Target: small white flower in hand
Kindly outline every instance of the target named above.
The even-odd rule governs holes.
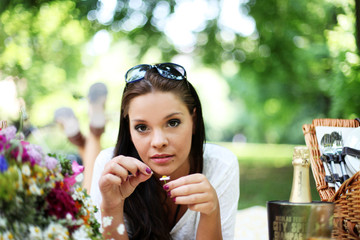
[[[170,176],[164,176],[166,175],[163,176],[158,180],[163,181],[165,182],[166,185],[166,180],[170,180]]]

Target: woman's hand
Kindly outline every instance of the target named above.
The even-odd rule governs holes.
[[[221,223],[219,201],[215,190],[206,177],[202,174],[192,174],[172,181],[164,185],[164,188],[176,204],[186,204],[190,210],[196,211],[201,213],[200,221],[197,230],[196,239],[204,239],[208,240],[213,239],[217,240],[222,239]]]
[[[164,185],[164,188],[176,204],[186,204],[190,210],[196,211],[201,213],[196,235],[196,239],[200,240],[204,239],[209,240],[218,240],[222,239],[220,210],[218,198],[215,190],[206,177],[202,174],[194,174],[185,176],[170,182]]]
[[[187,205],[190,210],[196,211],[206,215],[210,215],[218,210],[219,206],[218,199],[216,192],[206,177],[202,174],[194,174],[186,176],[177,179],[172,181],[164,185],[164,189],[169,192],[168,194],[173,200],[176,204],[182,204]]]
[[[130,195],[140,183],[146,181],[151,177],[152,173],[151,169],[147,165],[135,158],[132,157],[120,156],[115,157],[105,165],[104,170],[100,178],[99,182],[99,186],[102,196],[102,207],[109,209],[112,209],[117,207]]]

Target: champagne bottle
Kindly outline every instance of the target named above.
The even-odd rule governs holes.
[[[309,156],[309,149],[305,146],[296,146],[294,149],[292,162],[293,168],[293,180],[291,193],[290,197],[289,202],[298,203],[308,203],[312,201],[310,187],[309,169],[310,165]]]

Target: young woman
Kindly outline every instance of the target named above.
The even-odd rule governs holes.
[[[126,85],[122,97],[119,132],[116,146],[102,151],[96,159],[90,193],[93,200],[100,210],[97,218],[102,221],[103,235],[106,239],[207,239],[233,239],[236,213],[239,195],[239,172],[237,158],[228,150],[212,144],[204,144],[205,132],[200,101],[194,87],[187,81],[185,69],[181,66],[173,63],[163,63],[155,65],[139,65],[132,68],[125,75]],[[163,182],[163,176],[171,177]]]

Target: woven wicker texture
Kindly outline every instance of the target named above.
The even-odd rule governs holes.
[[[332,198],[328,200],[335,203],[334,218],[334,224],[333,237],[337,239],[360,239],[359,235],[360,231],[360,172],[358,172],[349,179],[343,183],[339,189]]]
[[[314,119],[312,123],[303,125],[303,131],[306,144],[310,152],[310,159],[312,172],[316,183],[317,190],[322,201],[335,202],[334,219],[333,239],[360,239],[359,235],[360,231],[360,172],[358,172],[349,179],[343,183],[336,193],[335,192],[334,188],[328,186],[327,182],[325,182],[325,172],[323,164],[320,158],[320,151],[316,136],[315,127],[319,126],[338,127],[350,127],[352,128],[359,127],[359,120],[334,119]]]

